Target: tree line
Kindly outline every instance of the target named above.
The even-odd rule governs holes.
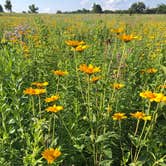
[[[125,10],[114,10],[116,11],[110,10],[103,10],[101,6],[101,5],[94,3],[92,7],[92,10],[88,10],[84,8],[81,11],[81,9],[74,11],[69,12],[65,12],[57,11],[58,14],[63,13],[68,13],[66,14],[73,13],[84,13],[82,14],[91,13],[96,13],[113,14],[166,14],[166,4],[161,4],[159,5],[155,8],[150,8],[146,7],[146,5],[142,2],[136,2],[131,5],[129,9]]]
[[[31,4],[33,5],[29,5],[28,8],[29,8],[28,13],[38,13],[39,8],[34,5],[36,4]],[[11,13],[12,13],[12,4],[10,0],[6,0],[4,6],[5,9]],[[0,12],[4,12],[2,5],[0,3]],[[26,13],[26,11],[23,11],[23,13]]]
[[[166,14],[166,4],[161,4],[154,8],[150,8],[146,7],[146,5],[142,2],[136,2],[132,4],[129,9],[125,10],[114,10],[116,11],[110,10],[103,10],[101,6],[101,5],[94,3],[92,7],[92,10],[84,9],[86,8],[75,10],[77,11],[63,12],[60,10],[57,11],[57,14],[63,14],[78,13],[82,14],[91,13],[97,13],[114,14],[147,14]],[[38,13],[39,8],[34,5],[36,4],[33,4],[29,6],[28,14],[29,13]],[[12,12],[12,5],[10,0],[6,0],[4,6],[7,11]],[[0,12],[4,12],[2,5],[0,5]],[[23,13],[28,13],[25,11],[23,11]]]

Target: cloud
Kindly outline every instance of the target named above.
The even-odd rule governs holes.
[[[90,1],[88,0],[81,0],[80,3],[82,6],[88,5]]]
[[[41,9],[40,12],[43,13],[51,13],[51,9],[49,8],[44,8],[46,9]]]
[[[121,9],[125,9],[129,8],[130,4],[131,1],[134,1],[132,0],[105,0],[103,3],[103,8],[105,9],[116,10]]]
[[[90,0],[81,0],[80,3],[81,7],[86,8],[91,8],[94,2],[93,2]]]

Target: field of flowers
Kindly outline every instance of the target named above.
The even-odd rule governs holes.
[[[126,15],[28,15],[24,14],[0,15],[0,166],[44,166],[48,165],[59,166],[166,166],[166,15],[134,15],[130,16]]]

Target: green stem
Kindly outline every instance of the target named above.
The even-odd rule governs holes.
[[[33,96],[31,97],[32,109],[33,117],[35,117],[35,111],[34,100]]]
[[[134,158],[134,162],[135,164],[138,159],[139,154],[142,148],[141,142],[142,136],[143,138],[143,133],[144,133],[147,121],[144,121],[144,123],[143,128],[138,141],[138,145],[135,152]]]
[[[39,116],[41,120],[41,102],[40,95],[38,95],[39,108]]]
[[[122,63],[124,60],[125,56],[126,44],[124,43],[123,51],[122,54],[118,67],[117,75],[115,81],[115,83],[117,83],[119,76],[121,68]],[[108,102],[109,104],[112,100],[112,104],[114,102],[113,98],[114,99],[115,92],[116,90],[117,89],[113,88],[113,92],[112,92],[110,97],[109,98],[109,102]]]
[[[60,76],[58,76],[57,84],[56,89],[56,95],[58,92],[59,88]]]
[[[52,142],[54,142],[55,134],[55,121],[56,115],[54,113],[53,118],[53,123],[52,136]]]
[[[82,98],[85,104],[85,100],[82,87],[81,84],[81,83],[78,71],[78,64],[75,50],[74,52],[74,56],[75,64],[75,69],[78,82],[79,87],[80,87]]]
[[[136,128],[134,133],[134,137],[135,137],[138,131],[140,120],[139,118],[137,121]],[[130,152],[131,150],[131,160],[133,160],[133,149],[132,146]]]

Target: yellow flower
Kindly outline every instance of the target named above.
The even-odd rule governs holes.
[[[126,114],[124,113],[119,113],[121,112],[117,113],[116,113],[112,116],[113,120],[119,120],[126,119],[128,117],[124,115]]]
[[[71,50],[75,51],[80,52],[84,51],[87,47],[88,49],[88,45],[80,45],[76,47],[71,49]]]
[[[164,94],[160,93],[154,93],[150,91],[144,91],[146,92],[141,92],[140,95],[142,97],[148,99],[152,102],[154,101],[157,102],[162,102],[164,97],[165,97]]]
[[[90,63],[88,67],[86,64],[82,64],[81,66],[80,64],[79,70],[85,73],[90,75],[101,71],[100,68],[101,67],[96,67],[91,64]]]
[[[55,73],[53,74],[60,76],[68,75],[68,72],[67,71],[57,70],[52,72]]]
[[[130,41],[137,38],[137,36],[129,35],[124,34],[118,37],[120,38],[120,39],[127,43],[127,42],[131,42]]]
[[[55,113],[60,111],[64,109],[63,106],[59,106],[53,105],[54,106],[47,107],[46,110],[48,112],[54,112]]]
[[[144,121],[151,120],[152,117],[149,115],[147,115],[142,118]]]
[[[153,100],[153,101],[158,102],[162,102],[164,95],[165,94],[159,93],[154,93],[155,97]]]
[[[115,89],[120,89],[124,87],[126,85],[118,83],[115,83],[111,86]]]
[[[166,85],[160,85],[159,88],[166,88]]]
[[[118,29],[113,29],[112,32],[116,33],[118,35],[124,31],[124,29],[122,28],[116,28]]]
[[[91,83],[95,83],[99,80],[100,80],[101,77],[99,76],[94,76],[96,77],[92,77],[90,80]]]
[[[150,68],[145,71],[150,74],[155,73],[159,70],[156,69],[154,68]]]
[[[140,120],[141,119],[145,121],[150,120],[151,120],[151,116],[150,115],[146,115],[146,114],[142,112],[138,112],[138,111],[134,113],[130,113],[130,114],[132,117]]]
[[[46,89],[34,89],[31,87],[29,88],[26,89],[26,91],[25,89],[23,93],[25,94],[32,95],[39,95],[45,93],[46,93]]]
[[[60,156],[61,156],[61,154],[60,150],[51,148],[47,149],[42,152],[42,157],[47,160],[48,164],[52,164],[54,161],[55,160]]]
[[[166,102],[166,97],[165,95],[162,99],[162,102]]]
[[[153,100],[155,98],[155,94],[154,96],[153,92],[149,91],[144,91],[146,92],[141,92],[140,95],[141,97]]]
[[[42,82],[44,83],[38,82],[33,82],[32,85],[39,87],[43,87],[48,85],[48,82]]]
[[[45,103],[46,101],[47,103],[55,101],[59,99],[59,95],[54,95],[50,97],[45,99]]]
[[[134,113],[130,113],[131,116],[137,119],[143,119],[141,118],[145,117],[145,113],[141,112],[136,111],[138,112]]]
[[[72,40],[67,40],[69,41],[65,41],[65,42],[68,46],[77,47],[77,46],[85,44],[86,43],[82,41]]]

